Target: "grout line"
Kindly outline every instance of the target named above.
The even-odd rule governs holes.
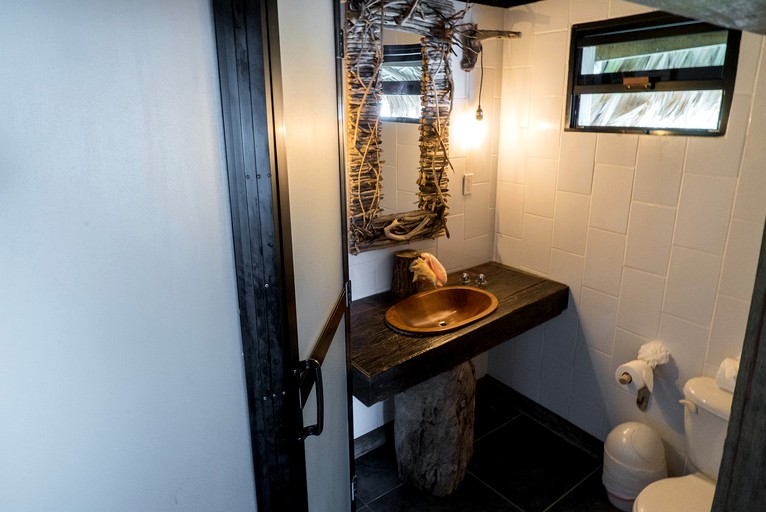
[[[579,486],[585,482],[585,481],[602,468],[600,465],[599,467],[595,469],[560,497],[543,510],[542,512],[547,512],[553,507],[560,502],[575,490]]]
[[[517,415],[510,419],[493,429],[479,437],[474,440],[474,444],[503,428],[523,415],[523,413],[517,409]]]
[[[399,480],[398,484],[368,502],[365,503],[365,506],[369,508],[372,512],[376,509],[373,506],[374,503],[400,487],[404,484]]]
[[[465,472],[470,475],[480,483],[493,492],[503,500],[514,507],[520,512],[524,512],[524,510],[520,507],[510,500],[504,495],[488,484],[476,475],[470,471]]]

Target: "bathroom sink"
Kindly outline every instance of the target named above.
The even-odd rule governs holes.
[[[464,286],[452,286],[421,292],[413,295],[390,307],[387,311],[385,317],[387,325],[396,331],[408,334],[427,336],[453,331],[480,319],[492,313],[498,307],[498,299],[491,293],[479,288]]]

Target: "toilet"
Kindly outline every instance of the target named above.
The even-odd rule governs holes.
[[[688,380],[683,389],[685,399],[680,401],[684,406],[684,424],[687,452],[687,456],[699,472],[686,476],[662,479],[649,485],[638,494],[633,506],[633,512],[699,512],[711,510],[716,483],[726,435],[732,400],[732,394],[716,386],[714,378],[697,377]]]

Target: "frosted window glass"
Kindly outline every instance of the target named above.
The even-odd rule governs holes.
[[[693,129],[716,130],[719,125],[722,91],[718,90],[682,91],[586,94],[580,96],[578,119],[578,126],[605,126],[665,129]]]
[[[421,111],[421,101],[419,95],[382,95],[380,105],[380,116],[383,118],[401,118],[419,120]]]

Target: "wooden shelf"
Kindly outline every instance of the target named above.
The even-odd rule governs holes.
[[[487,283],[483,288],[495,294],[499,301],[498,309],[487,317],[456,331],[432,337],[417,337],[400,334],[387,327],[384,320],[386,310],[399,300],[388,292],[354,301],[351,306],[351,353],[354,396],[368,406],[394,395],[456,366],[560,314],[568,305],[569,290],[566,285],[492,262],[464,270],[474,277],[480,273],[486,274]],[[447,286],[459,284],[461,272],[449,275]]]

